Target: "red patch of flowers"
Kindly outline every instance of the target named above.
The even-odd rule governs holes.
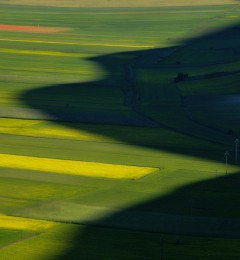
[[[59,27],[48,27],[36,26],[32,26],[14,25],[0,24],[0,31],[15,31],[22,32],[39,33],[55,33],[61,31],[67,30],[69,28]]]

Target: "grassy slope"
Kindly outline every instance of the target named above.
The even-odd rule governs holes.
[[[149,68],[142,68],[136,63],[137,78],[139,86],[139,90],[143,97],[142,102],[144,104],[147,114],[168,125],[174,127],[190,132],[200,133],[201,131],[205,131],[206,135],[210,134],[207,129],[201,128],[196,124],[194,127],[194,122],[200,123],[211,128],[214,128],[226,133],[230,129],[237,135],[239,134],[238,117],[238,103],[231,98],[239,94],[238,83],[240,79],[239,66],[239,60],[240,58],[238,50],[240,40],[238,31],[239,29],[238,9],[233,10],[227,10],[220,16],[216,19],[213,18],[209,24],[199,28],[195,32],[204,28],[207,34],[202,37],[198,36],[196,40],[189,40],[163,61]],[[189,79],[182,82],[172,83],[179,72],[188,73]],[[231,95],[225,100],[227,107],[222,107],[221,100],[219,95]],[[216,28],[220,24],[224,25],[221,31]],[[201,95],[201,99],[197,102],[197,95]],[[153,83],[157,81],[161,82],[158,86]],[[149,81],[151,86],[152,91],[149,91]],[[213,100],[206,101],[210,96]],[[207,32],[207,27],[211,32]],[[182,111],[177,114],[176,111]],[[191,98],[195,95],[195,99]],[[174,122],[171,118],[175,118]]]
[[[118,181],[95,178],[77,177],[1,168],[0,174],[2,187],[1,213],[70,222],[74,221],[83,222],[90,217],[97,226],[102,222],[109,223],[117,218],[116,208],[123,212],[128,209],[171,214],[212,217],[240,217],[237,207],[239,195],[237,185],[239,178],[215,178],[226,174],[222,156],[225,150],[225,145],[215,144],[167,129],[155,129],[128,127],[117,127],[98,125],[67,124],[60,126],[53,122],[37,122],[36,126],[27,127],[33,132],[23,133],[26,129],[25,120],[14,120],[10,122],[5,119],[0,122],[2,132],[1,137],[1,153],[93,161],[131,165],[160,167],[163,171],[138,181]],[[64,21],[64,25],[75,29],[63,34],[35,34],[3,32],[1,38],[10,39],[41,40],[43,43],[19,42],[5,40],[0,42],[0,48],[5,49],[58,52],[78,54],[103,55],[126,51],[141,50],[131,45],[168,47],[174,45],[168,38],[186,37],[196,26],[208,24],[208,20],[228,12],[232,15],[231,6],[215,7],[189,8],[183,13],[183,8],[159,9],[159,12],[169,11],[160,15],[155,13],[156,9],[138,9],[133,16],[133,11],[124,10],[124,14],[115,9],[100,11],[95,9],[88,12],[71,9],[67,10],[59,9],[44,9],[5,7],[1,8],[1,23],[15,23],[29,25],[36,25],[36,18],[42,25],[56,26]],[[88,103],[95,103],[94,111],[100,108],[99,102],[106,106],[110,99],[114,107],[119,111],[118,104],[124,104],[120,87],[123,82],[122,63],[131,61],[135,54],[122,58],[120,67],[117,61],[113,59],[113,68],[107,71],[82,57],[63,57],[59,56],[10,53],[4,51],[1,61],[1,90],[5,95],[1,95],[2,107],[12,105],[16,107],[27,106],[22,92],[56,84],[62,84],[66,87],[66,83],[100,80],[106,76],[117,91],[108,92],[108,96],[90,95],[84,109],[89,109]],[[0,253],[6,258],[18,253],[29,259],[62,256],[76,253],[75,242],[90,239],[82,245],[87,254],[82,257],[105,258],[106,250],[100,249],[110,243],[109,257],[120,258],[120,255],[128,254],[134,258],[151,254],[158,258],[162,252],[160,246],[162,236],[146,233],[136,233],[129,231],[101,230],[93,228],[64,225],[64,236],[61,229],[51,231],[3,250]],[[173,259],[186,259],[186,255],[195,259],[213,259],[213,254],[219,253],[216,259],[234,258],[238,252],[227,248],[237,248],[239,240],[181,237],[186,245],[178,246],[172,244],[181,236],[164,237],[164,253]],[[155,71],[159,72],[159,67],[147,69],[139,67],[136,73],[143,92],[144,102],[154,104],[156,95],[154,91],[154,99],[150,94],[156,87],[153,81],[162,82],[163,76],[157,77]],[[160,115],[168,118],[179,110],[179,93],[177,89],[173,100],[173,91],[164,91],[164,100],[169,99],[169,103],[176,106],[173,112],[168,108]],[[50,106],[46,104],[47,92],[36,92],[38,97],[41,93],[40,107],[49,110]],[[96,44],[100,42],[104,44],[129,45],[124,47],[88,46],[88,42]],[[214,28],[233,21],[217,19],[210,27]],[[166,64],[187,54],[187,50],[166,59]],[[81,45],[49,44],[44,42],[56,41],[81,43]],[[171,68],[166,71],[171,79],[177,73],[178,69]],[[82,90],[82,97],[76,99],[79,103],[84,101],[89,92]],[[94,243],[96,234],[105,236],[102,242]],[[60,90],[56,105],[66,93]],[[235,174],[239,168],[231,166],[228,171]],[[185,128],[181,117],[177,128]],[[129,246],[137,239],[136,250]],[[147,11],[144,21],[139,11]],[[66,242],[59,241],[59,231],[62,239],[66,235]],[[57,140],[52,130],[60,132]],[[169,123],[172,127],[176,123],[172,118]],[[69,132],[74,131],[73,138],[68,137]],[[96,246],[98,255],[92,254]],[[203,73],[196,68],[193,73]],[[88,26],[89,16],[93,22]],[[54,245],[49,252],[49,243]],[[155,147],[143,147],[148,145],[158,145]],[[203,68],[204,72],[213,68]],[[121,226],[122,222],[117,222],[117,226]],[[159,28],[164,32],[159,35]],[[223,141],[220,134],[218,140]],[[225,249],[219,252],[219,247]],[[146,90],[150,85],[151,91]],[[74,100],[75,96],[68,96]]]

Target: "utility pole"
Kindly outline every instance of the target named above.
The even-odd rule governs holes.
[[[226,151],[225,154],[226,170],[226,176],[228,173],[228,161],[229,151]]]
[[[236,164],[238,164],[238,149],[239,139],[237,139],[239,138],[235,139],[235,143],[236,153]]]

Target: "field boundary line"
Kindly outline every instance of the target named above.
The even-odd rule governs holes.
[[[5,248],[9,247],[22,242],[31,238],[40,235],[36,233],[34,234],[29,234],[22,238],[14,242],[12,242],[6,245],[0,247],[0,251]]]
[[[95,43],[86,43],[68,42],[48,41],[38,40],[30,40],[16,39],[0,38],[0,41],[17,42],[24,42],[35,43],[52,44],[69,45],[89,46],[94,46],[111,47],[117,47],[134,48],[147,48],[147,49],[156,47],[153,45],[136,45],[118,44],[113,44]]]

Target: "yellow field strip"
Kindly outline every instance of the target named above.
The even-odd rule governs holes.
[[[153,48],[156,46],[152,45],[147,46],[145,45],[134,45],[118,44],[96,43],[89,43],[65,42],[50,41],[32,40],[14,39],[10,39],[0,38],[0,41],[17,42],[21,42],[36,43],[53,44],[70,45],[88,46],[95,46],[112,47],[118,47],[135,48]]]
[[[27,50],[9,49],[4,48],[0,48],[0,53],[6,53],[17,54],[34,55],[38,55],[53,56],[70,57],[82,57],[86,58],[90,57],[94,57],[96,55],[91,54],[71,53],[60,52],[46,51],[41,51]]]
[[[93,177],[115,178],[118,179],[134,179],[142,177],[152,173],[158,170],[157,168],[132,166],[110,164],[91,162],[80,161],[72,160],[67,160],[47,158],[43,158],[26,156],[3,154],[0,154],[0,167],[19,169],[31,170],[49,172],[55,173],[86,176]]]
[[[59,224],[53,222],[42,220],[36,220],[27,218],[8,216],[0,214],[0,228],[9,229],[13,229],[31,231],[42,231],[53,227],[59,225]]]
[[[66,127],[65,129],[60,127],[59,128],[43,127],[39,129],[28,128],[20,127],[4,127],[0,126],[0,133],[4,134],[21,135],[25,136],[44,137],[49,137],[63,139],[67,138],[68,139],[73,139],[89,141],[112,141],[115,139],[108,137],[104,136],[92,133],[90,133],[86,132],[88,131],[71,129]]]
[[[47,124],[42,120],[30,120],[18,119],[4,118],[0,118],[0,133],[4,134],[23,135],[25,136],[44,137],[63,138],[90,141],[115,141],[115,139],[110,137],[95,133],[83,130],[84,129],[76,129],[64,126],[65,125],[58,125],[54,123],[48,122]],[[0,94],[1,97],[1,91]],[[1,98],[0,101],[1,103]]]
[[[5,100],[15,99],[19,98],[19,94],[15,92],[1,91],[0,92],[0,100],[7,99]]]

